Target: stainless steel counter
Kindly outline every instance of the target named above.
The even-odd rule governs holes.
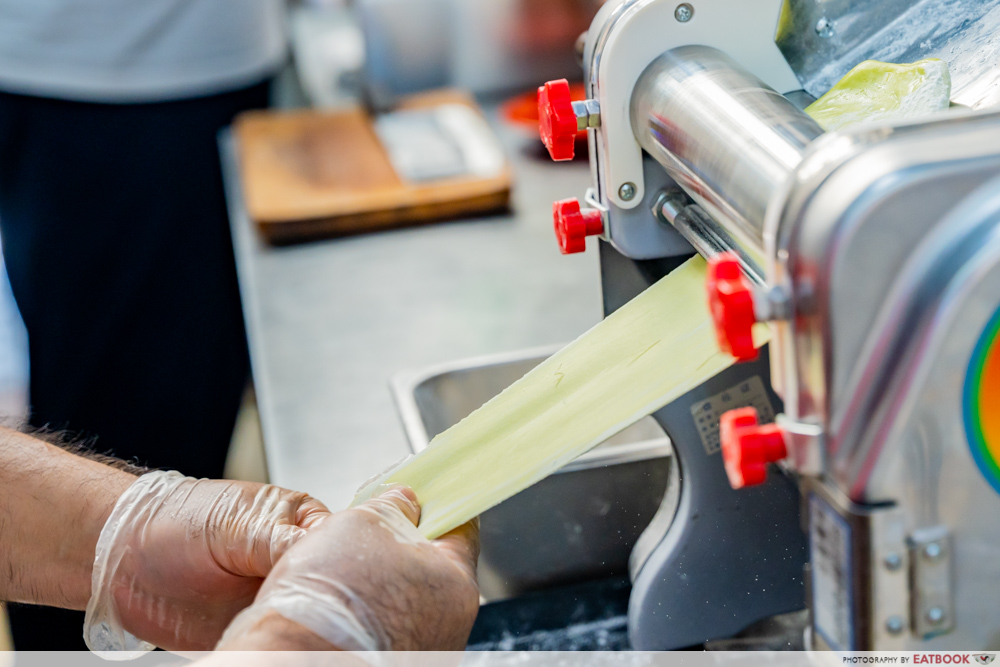
[[[231,139],[222,140],[223,166],[229,191],[230,214],[257,394],[271,479],[275,483],[311,493],[334,509],[346,506],[361,483],[410,452],[387,385],[395,372],[466,357],[569,341],[597,322],[601,315],[597,248],[577,256],[560,256],[551,228],[552,200],[581,195],[590,180],[587,162],[555,164],[525,152],[526,140],[503,127],[499,129],[514,166],[516,182],[511,214],[281,248],[266,247],[243,209]]]

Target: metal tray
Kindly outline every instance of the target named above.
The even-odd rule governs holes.
[[[653,418],[645,418],[535,485],[486,512],[481,518],[482,544],[479,571],[482,597],[487,601],[506,599],[534,590],[627,573],[629,553],[662,502],[673,462],[671,442]],[[461,420],[559,349],[549,347],[458,361],[416,371],[399,372],[390,383],[413,452],[424,450],[434,436]]]

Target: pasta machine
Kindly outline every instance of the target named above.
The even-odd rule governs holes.
[[[999,3],[889,0],[861,3],[764,0],[624,0],[605,4],[587,36],[583,63],[589,100],[571,101],[564,82],[550,82],[539,91],[543,138],[555,159],[571,159],[575,133],[588,129],[593,186],[582,202],[565,200],[554,207],[556,229],[563,252],[583,251],[586,236],[599,236],[606,309],[613,310],[696,252],[709,259],[708,295],[721,346],[742,361],[654,415],[674,441],[681,477],[633,552],[629,632],[636,649],[672,649],[736,635],[772,616],[808,608],[807,647],[838,650],[1000,649],[1000,227],[1000,114],[990,111],[998,92],[993,28],[1000,28]],[[871,124],[826,134],[800,107],[865,58],[903,61],[938,56],[952,67],[953,100],[965,107],[903,124]],[[767,349],[755,351],[750,327],[766,321],[773,335]]]

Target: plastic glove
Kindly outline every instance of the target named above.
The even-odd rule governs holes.
[[[252,639],[263,619],[279,615],[307,629],[334,647],[349,651],[409,650],[461,650],[465,646],[479,607],[476,563],[478,556],[478,519],[430,543],[416,529],[420,512],[413,490],[396,486],[357,507],[332,515],[287,553],[263,585],[254,604],[237,617],[220,642],[219,649],[267,649],[266,643]]]
[[[216,643],[234,616],[251,602],[275,563],[290,547],[330,513],[326,508],[310,496],[266,484],[190,479],[176,472],[152,472],[141,477],[120,497],[102,531],[97,544],[91,594],[83,634],[90,649],[112,659],[129,659],[158,646],[171,650],[208,650]]]

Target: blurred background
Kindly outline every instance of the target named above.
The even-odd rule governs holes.
[[[361,99],[383,108],[390,108],[398,96],[435,88],[458,87],[488,99],[526,91],[530,93],[540,82],[580,72],[575,44],[605,0],[294,0],[287,3],[287,27],[291,54],[272,91],[272,105],[279,108],[307,107],[336,108],[354,105]],[[28,359],[27,339],[0,255],[0,418],[22,418],[27,408]]]
[[[579,36],[587,29],[602,0],[356,0],[356,8],[363,34],[366,80],[375,93],[396,94],[443,86],[457,86],[481,94],[535,87],[552,78],[560,78],[580,69],[575,64],[574,45]],[[309,23],[309,10],[298,15],[295,25]],[[310,94],[322,94],[310,82]],[[344,43],[338,36],[330,42]]]
[[[454,86],[470,92],[481,99],[496,100],[524,92],[526,101],[514,114],[533,114],[533,89],[548,79],[580,73],[576,42],[605,0],[292,0],[285,5],[290,56],[271,90],[271,105],[277,108],[314,107],[328,109],[348,107],[363,101],[376,108],[389,109],[404,94]],[[23,418],[27,411],[28,357],[27,339],[0,255],[0,418]],[[529,117],[527,134],[536,132]]]

